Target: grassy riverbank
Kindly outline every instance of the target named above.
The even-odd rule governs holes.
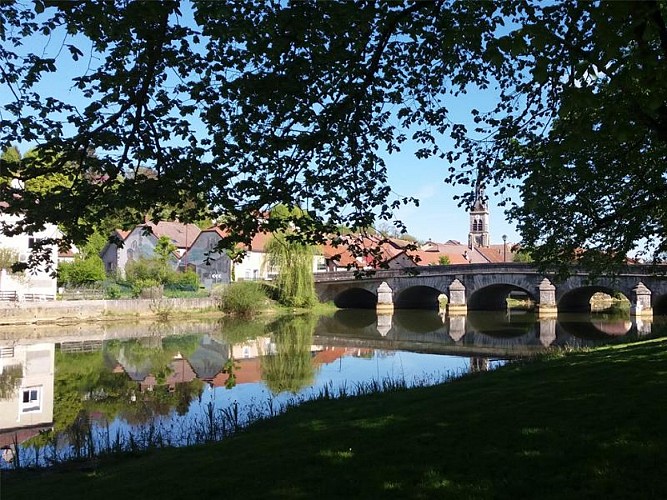
[[[41,472],[3,472],[1,498],[159,498],[442,498],[667,498],[667,430],[665,426],[667,406],[667,339],[547,356],[535,361],[512,364],[493,372],[474,375],[440,386],[343,400],[311,402],[272,420],[261,422],[235,437],[213,445],[157,451],[112,462],[70,466],[65,470]]]

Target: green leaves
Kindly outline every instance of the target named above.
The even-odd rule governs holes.
[[[647,258],[659,258],[665,247],[665,142],[667,138],[667,84],[662,77],[667,52],[664,8],[652,2],[571,3],[512,0],[501,2],[254,2],[134,2],[0,4],[0,57],[3,61],[0,141],[4,146],[30,140],[50,155],[44,177],[65,176],[50,189],[20,192],[0,181],[0,199],[9,204],[8,211],[23,214],[22,229],[34,229],[47,222],[58,222],[68,238],[81,241],[110,213],[125,213],[140,218],[148,212],[190,221],[205,217],[225,219],[230,248],[261,230],[276,231],[297,223],[300,238],[312,243],[341,225],[357,230],[392,217],[401,202],[388,186],[385,159],[410,138],[418,143],[418,158],[442,157],[449,182],[464,184],[479,176],[499,192],[508,185],[521,184],[521,200],[510,200],[510,218],[519,225],[525,245],[539,261],[558,267],[577,249],[608,256],[617,264],[626,252],[647,249]],[[67,83],[67,98],[43,85],[64,70],[63,48],[68,64],[83,63]],[[302,207],[306,213],[268,222],[260,216],[279,204]],[[464,95],[473,96],[471,113],[456,112]],[[476,98],[481,88],[494,95],[489,105]],[[58,48],[48,40],[63,40]]]

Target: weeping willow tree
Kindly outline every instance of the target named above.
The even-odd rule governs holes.
[[[285,233],[276,233],[269,241],[265,248],[267,255],[267,264],[272,268],[279,270],[275,281],[279,303],[293,307],[312,307],[317,301],[315,293],[313,275],[313,263],[314,247],[292,240]]]
[[[314,331],[317,319],[315,316],[307,315],[280,319],[271,325],[270,329],[275,331],[273,338],[276,348],[276,353],[271,355],[262,357],[261,362],[262,376],[268,388],[275,394],[286,391],[294,393],[313,383],[315,375],[315,368],[312,360],[311,349]]]

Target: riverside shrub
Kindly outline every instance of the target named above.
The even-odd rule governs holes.
[[[265,306],[267,298],[261,285],[255,282],[234,282],[227,286],[222,292],[220,296],[220,307],[223,312],[239,316],[248,317],[252,316],[257,313]]]

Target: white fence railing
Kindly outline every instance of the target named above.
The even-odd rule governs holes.
[[[18,295],[16,291],[0,291],[0,301],[17,301],[18,299]]]

